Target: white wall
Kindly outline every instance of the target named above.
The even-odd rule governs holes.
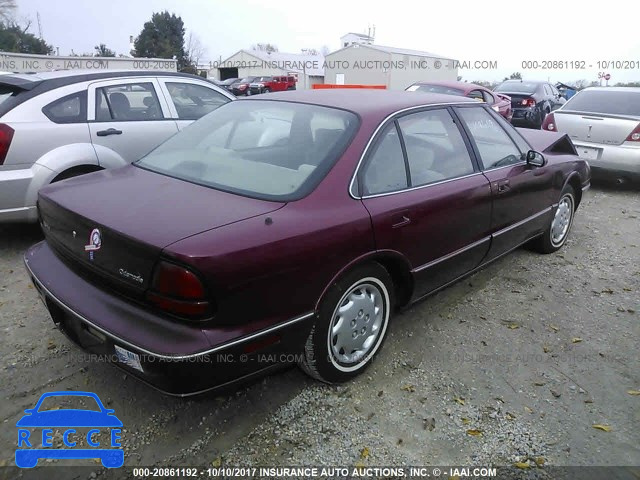
[[[422,80],[440,81],[457,80],[458,70],[448,68],[450,61],[420,56],[391,53],[360,45],[345,48],[329,54],[325,59],[325,84],[337,84],[337,75],[344,74],[344,84],[385,85],[388,89],[397,90],[403,90],[414,82]],[[384,68],[383,62],[388,62],[389,68]],[[376,65],[370,62],[381,62]]]

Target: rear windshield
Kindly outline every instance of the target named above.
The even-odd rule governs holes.
[[[297,200],[308,194],[324,177],[348,145],[358,126],[358,117],[352,113],[336,109],[304,104],[258,100],[229,102],[178,133],[138,162],[138,166],[160,173],[213,188],[256,198],[281,201]]]
[[[534,93],[538,87],[538,83],[529,82],[511,81],[507,81],[497,86],[494,90],[496,92],[511,92],[530,93]]]
[[[20,90],[16,90],[15,88],[8,86],[4,85],[0,85],[0,106],[1,106],[7,102],[10,98],[17,96]]]
[[[407,88],[407,91],[416,91],[426,93],[434,93],[454,95],[464,95],[464,91],[460,89],[439,85],[430,85],[422,84],[420,85],[413,85]]]
[[[582,112],[588,112],[617,115],[640,116],[640,92],[636,92],[591,90],[584,90],[575,95],[563,106],[562,110],[570,110]]]

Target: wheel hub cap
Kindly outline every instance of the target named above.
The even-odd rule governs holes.
[[[563,241],[566,235],[570,225],[572,213],[572,203],[569,197],[563,197],[559,204],[554,217],[551,228],[551,239],[553,244],[557,245]]]
[[[379,336],[384,316],[384,303],[383,296],[378,287],[370,283],[366,283],[355,287],[344,295],[334,314],[329,335],[329,341],[333,355],[337,361],[343,364],[352,364],[360,362],[373,348]]]

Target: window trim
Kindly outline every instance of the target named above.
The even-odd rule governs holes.
[[[496,122],[500,128],[507,136],[507,137],[512,143],[516,150],[520,152],[521,156],[521,160],[512,164],[489,168],[485,166],[475,140],[462,116],[457,115],[460,120],[461,124],[467,133],[471,142],[472,147],[475,153],[482,172],[486,172],[500,169],[510,167],[526,164],[526,152],[522,152],[512,137],[512,136],[504,127],[501,123],[496,120]],[[496,113],[485,105],[480,107],[493,118]],[[457,106],[455,110],[459,110],[461,108]],[[525,144],[529,145],[529,144],[525,139]]]
[[[412,106],[393,112],[383,119],[371,135],[355,168],[349,184],[349,195],[356,200],[361,200],[411,191],[481,174],[483,170],[473,144],[470,143],[467,132],[455,113],[452,107],[463,106],[471,108],[483,108],[480,103],[468,102],[442,103]],[[361,182],[362,173],[372,153],[372,149],[377,145],[382,134],[388,125],[407,115],[437,109],[447,110],[459,131],[469,155],[473,168],[473,173],[466,175],[438,181],[422,185],[374,195],[362,195],[363,190]],[[405,158],[405,167],[408,172],[408,159],[405,151],[402,152]],[[405,144],[403,139],[401,145]]]
[[[87,123],[87,97],[87,90],[85,89],[64,96],[53,101],[42,107],[41,111],[51,122],[62,125],[69,124],[74,124]],[[56,120],[46,112],[51,108],[76,96],[78,96],[80,101],[80,111],[79,120],[75,119],[70,121],[64,121]]]

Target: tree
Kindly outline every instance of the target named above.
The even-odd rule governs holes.
[[[187,42],[185,51],[187,64],[182,71],[197,74],[198,72],[198,66],[202,58],[206,52],[206,48],[202,44],[198,36],[190,32]]]
[[[134,50],[130,53],[135,57],[160,58],[172,58],[177,60],[178,66],[178,70],[181,71],[188,66],[188,61],[185,49],[185,30],[183,20],[174,14],[173,15],[166,11],[158,13],[153,13],[150,21],[145,23],[140,35],[135,39],[134,46]]]
[[[95,48],[95,56],[100,57],[114,57],[116,56],[116,52],[107,47],[105,43],[101,43],[93,48]]]
[[[53,54],[54,48],[43,40],[28,32],[30,25],[29,21],[25,28],[14,22],[0,22],[0,51],[20,53],[31,54]]]
[[[277,46],[270,43],[259,43],[252,46],[252,50],[257,51],[263,51],[269,53],[277,52],[279,51]]]
[[[520,72],[514,72],[516,73],[512,73],[509,78],[510,79],[522,80],[522,76]]]
[[[5,22],[9,22],[13,17],[13,15],[16,9],[16,5],[15,0],[0,0],[0,21]]]

